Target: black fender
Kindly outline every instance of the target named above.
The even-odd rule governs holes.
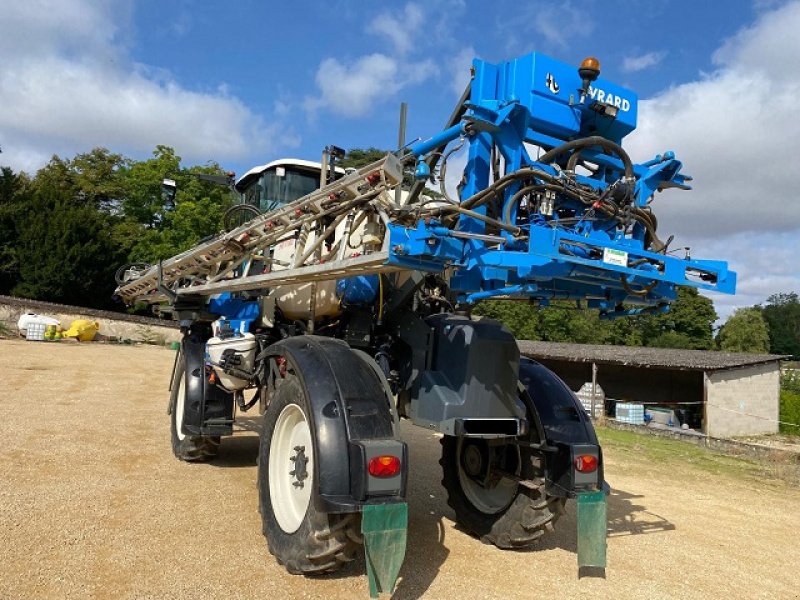
[[[273,357],[285,357],[288,368],[299,378],[306,397],[313,440],[318,492],[315,501],[317,508],[326,512],[353,512],[359,510],[373,490],[368,483],[366,459],[374,448],[386,447],[401,452],[402,471],[393,489],[383,489],[384,501],[404,498],[407,478],[407,446],[395,436],[393,415],[384,385],[369,364],[343,341],[319,336],[303,335],[285,339],[270,346],[258,356],[259,361]]]
[[[602,450],[592,423],[580,402],[572,391],[555,373],[539,363],[526,357],[521,357],[519,369],[520,382],[527,393],[535,422],[530,425],[537,429],[543,437],[545,452],[547,492],[553,495],[572,496],[583,488],[606,488],[603,472]],[[596,454],[599,464],[596,477],[588,478],[576,472],[573,466],[574,457],[582,453]]]
[[[210,333],[200,328],[188,332],[183,338],[179,352],[183,357],[185,369],[184,373],[186,394],[184,409],[182,432],[187,435],[219,436],[232,434],[233,406],[233,395],[208,382],[205,366],[205,349]],[[173,373],[173,386],[175,383],[175,373]]]

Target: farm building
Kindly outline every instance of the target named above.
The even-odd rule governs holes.
[[[714,352],[707,351],[519,341],[520,353],[545,365],[558,374],[574,391],[593,378],[605,393],[607,414],[613,416],[615,402],[627,402],[673,408],[687,420],[690,426],[712,437],[726,438],[738,436],[778,432],[780,360],[786,357],[776,355]]]

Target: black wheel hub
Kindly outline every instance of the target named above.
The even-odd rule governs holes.
[[[296,488],[304,488],[304,482],[308,477],[307,465],[309,460],[305,453],[305,446],[295,446],[294,449],[295,454],[289,458],[294,465],[294,469],[288,474],[296,479],[292,484]]]
[[[468,439],[463,442],[460,454],[460,460],[463,471],[471,479],[486,488],[493,488],[503,477],[504,473],[512,473],[517,470],[518,462],[515,452],[509,452],[510,445],[490,445],[486,440],[478,439]]]
[[[462,465],[466,474],[473,478],[480,477],[483,473],[485,462],[483,454],[476,444],[468,443],[464,446],[462,457]]]

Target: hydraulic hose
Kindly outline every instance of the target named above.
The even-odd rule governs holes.
[[[548,164],[552,162],[561,155],[571,150],[579,150],[595,146],[599,146],[608,151],[618,156],[623,163],[626,178],[633,179],[633,167],[631,159],[625,150],[618,144],[600,136],[590,136],[565,143],[550,150],[538,158],[537,162]]]

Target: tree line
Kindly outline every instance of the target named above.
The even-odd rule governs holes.
[[[596,312],[577,308],[572,303],[554,302],[544,309],[528,303],[494,301],[484,302],[475,309],[475,313],[495,318],[505,323],[518,338],[544,341],[709,350],[720,350],[730,352],[772,353],[800,357],[800,302],[796,293],[783,293],[770,296],[765,304],[737,309],[716,332],[714,326],[717,316],[712,300],[701,295],[694,288],[679,288],[677,299],[666,314],[642,315],[602,321]]]
[[[135,160],[99,147],[66,160],[56,156],[33,176],[0,166],[0,293],[82,306],[123,310],[122,306],[113,302],[114,274],[120,265],[131,262],[153,263],[190,248],[201,239],[221,230],[223,214],[237,199],[229,188],[197,179],[196,174],[225,175],[217,163],[184,167],[172,148],[158,145],[148,160]],[[545,341],[778,353],[800,357],[800,301],[796,292],[771,295],[765,304],[737,310],[715,335],[714,324],[718,317],[711,300],[688,288],[679,290],[678,298],[668,313],[602,320],[592,311],[578,309],[567,303],[555,302],[543,310],[529,303],[488,301],[477,306],[474,312],[503,321],[519,338]],[[340,166],[360,167],[382,157],[386,152],[375,148],[350,150]],[[163,178],[175,179],[178,188],[174,209],[166,209],[161,189]]]
[[[123,309],[111,299],[115,288],[114,273],[120,265],[130,262],[156,262],[189,248],[203,238],[220,230],[223,212],[233,203],[233,195],[226,187],[199,180],[191,175],[199,173],[223,175],[217,164],[184,167],[172,148],[158,145],[148,160],[134,160],[100,147],[66,160],[56,156],[33,176],[0,166],[0,293],[88,307]],[[166,209],[161,191],[163,178],[175,179],[178,189],[174,210]]]

